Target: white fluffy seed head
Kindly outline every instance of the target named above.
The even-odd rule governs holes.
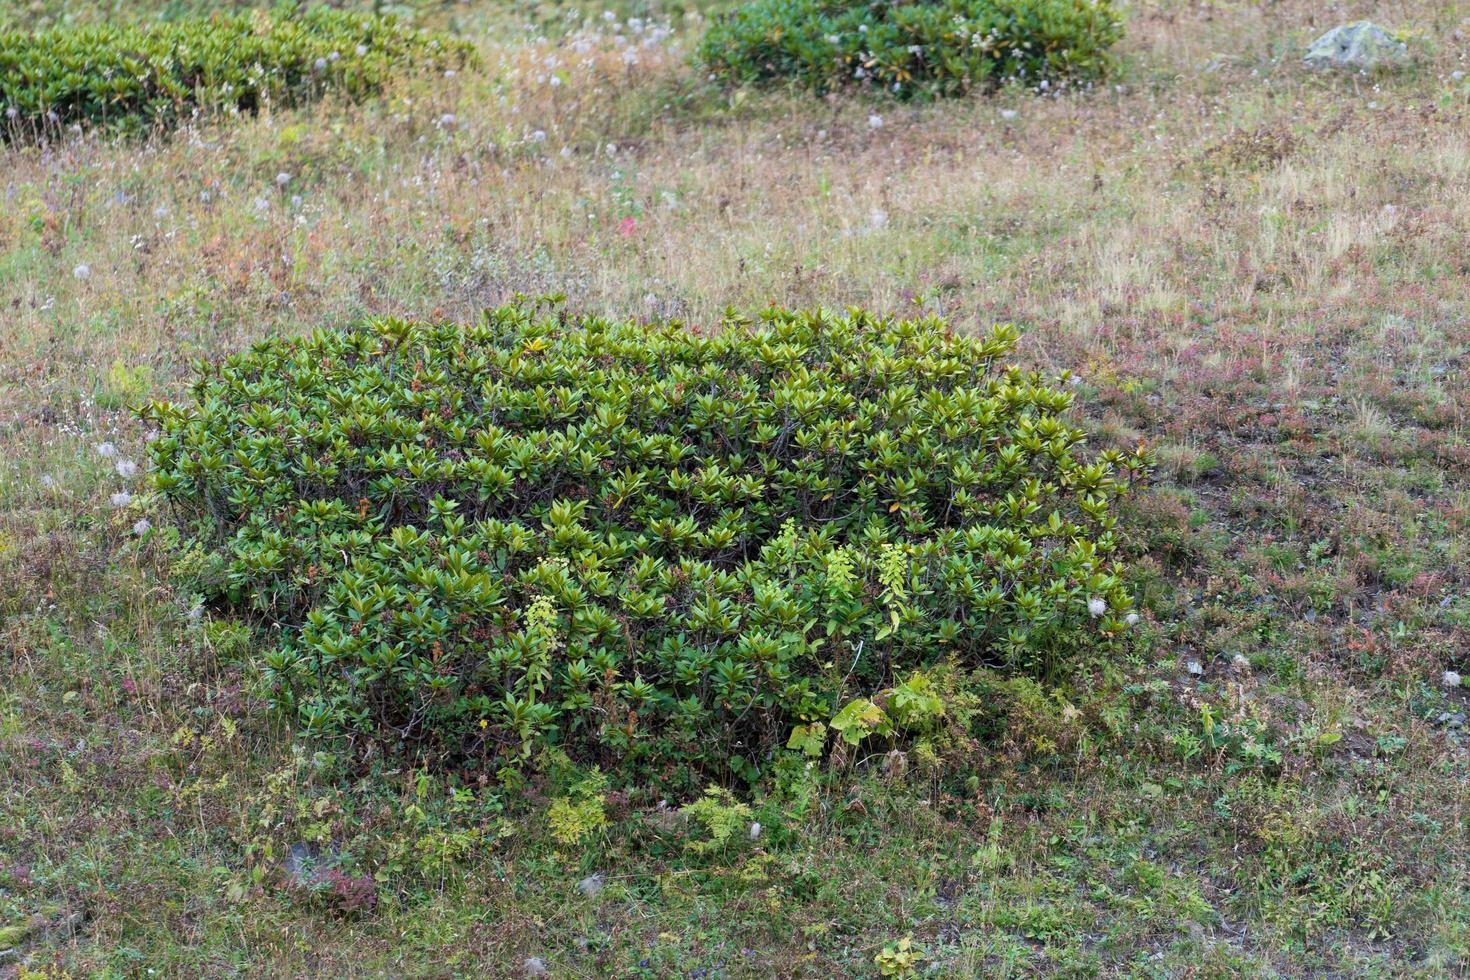
[[[1107,604],[1105,600],[1101,598],[1093,598],[1088,600],[1087,606],[1089,614],[1094,618],[1100,617],[1106,613],[1107,609]]]

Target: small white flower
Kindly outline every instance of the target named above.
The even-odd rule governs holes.
[[[1013,109],[1001,109],[1000,114],[1002,118],[1008,120],[1013,119],[1018,115],[1018,111]]]
[[[444,73],[444,78],[454,78],[457,73],[454,69],[447,69]]]
[[[298,194],[291,197],[291,204],[293,208],[300,208],[303,203],[303,198]]]
[[[876,130],[882,127],[884,123],[883,118],[877,114],[870,114],[867,121],[870,130]]]
[[[138,464],[132,460],[124,459],[119,459],[116,463],[114,468],[118,475],[124,479],[132,479],[138,472]]]
[[[275,182],[277,186],[282,187],[286,186],[292,179],[292,175],[284,171],[278,173],[275,177]]]
[[[880,208],[874,208],[870,211],[869,220],[869,226],[876,231],[886,226],[888,220],[888,216],[887,212]]]
[[[47,489],[55,488],[56,482],[53,476],[49,474],[43,474],[40,480],[41,486]]]
[[[133,526],[133,533],[138,536],[143,536],[151,530],[152,526],[150,520],[143,518],[137,521]]]
[[[556,75],[551,75],[548,82],[551,87],[560,87],[562,83],[562,79]]]
[[[356,45],[356,54],[360,57],[366,55],[368,52],[368,47],[362,44]]]
[[[6,108],[6,115],[8,119],[13,120],[19,117],[19,111],[16,107],[12,106]]]
[[[105,459],[114,458],[117,454],[117,450],[113,443],[107,441],[96,446],[96,451],[99,456]]]
[[[1130,612],[1125,618],[1126,624],[1131,627],[1137,625],[1140,621],[1140,615],[1136,612]]]
[[[547,136],[544,130],[536,130],[531,133],[530,139],[534,142],[541,143],[546,142]]]
[[[326,70],[328,64],[325,58],[317,58],[314,63],[314,70],[317,72],[322,72]]]
[[[613,143],[607,143],[605,149],[606,155],[610,157],[615,156],[618,150],[617,145]]]
[[[262,212],[269,210],[270,204],[269,200],[267,198],[258,196],[254,200],[254,206],[257,211]]]
[[[1093,598],[1088,600],[1087,606],[1089,614],[1094,618],[1102,617],[1107,612],[1107,604],[1105,600],[1101,598]]]
[[[827,41],[831,44],[836,45],[840,43],[841,39],[839,35],[827,35]]]
[[[573,154],[573,149],[569,146],[563,146],[559,152],[559,155],[563,158],[570,158]]]
[[[89,278],[91,274],[90,266],[84,263],[74,267],[73,272],[74,279],[85,280]]]
[[[757,840],[760,836],[763,828],[759,822],[751,822],[749,830],[749,837],[752,841]]]
[[[1236,670],[1244,672],[1249,671],[1251,666],[1249,659],[1242,654],[1237,653],[1232,656],[1232,665]]]
[[[328,56],[328,60],[332,62],[337,62],[340,58],[340,53],[336,51],[332,51]]]
[[[123,508],[128,506],[132,501],[132,495],[126,491],[120,491],[111,495],[110,502],[114,508]]]
[[[1453,670],[1445,670],[1441,677],[1441,682],[1443,686],[1452,688],[1462,686],[1462,678],[1460,674]]]
[[[451,128],[455,126],[457,122],[457,117],[453,114],[447,113],[440,116],[437,123],[440,128]]]

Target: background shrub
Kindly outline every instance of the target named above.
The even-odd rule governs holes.
[[[878,86],[901,97],[956,95],[1014,78],[1029,84],[1093,78],[1105,71],[1108,48],[1121,37],[1121,23],[1109,0],[935,0],[928,2],[821,0],[755,0],[718,19],[700,45],[701,60],[714,75],[739,83],[791,80],[824,92],[856,84]]]
[[[5,113],[4,131],[10,140],[32,138],[76,124],[132,131],[173,128],[202,110],[256,111],[267,102],[286,105],[309,101],[329,91],[357,100],[377,93],[394,74],[462,65],[473,56],[469,45],[448,36],[415,31],[392,18],[317,7],[297,9],[286,5],[271,12],[255,11],[145,25],[58,27],[38,32],[0,31],[0,107]]]
[[[1071,396],[1016,368],[999,366],[1018,335],[1005,325],[978,339],[954,334],[942,320],[771,311],[708,335],[676,323],[644,325],[514,305],[469,326],[378,320],[359,329],[271,341],[201,370],[191,406],[155,402],[147,411],[162,433],[151,445],[157,487],[228,569],[213,583],[215,598],[280,630],[262,665],[273,694],[311,731],[451,760],[510,763],[548,742],[627,776],[674,780],[733,770],[750,777],[799,722],[826,721],[856,692],[874,692],[910,668],[942,662],[1051,674],[1122,631],[1132,601],[1118,577],[1109,504],[1142,460],[1116,450],[1081,458],[1082,433],[1059,418]]]

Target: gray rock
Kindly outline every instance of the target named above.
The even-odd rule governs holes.
[[[1321,36],[1309,48],[1304,59],[1306,66],[1317,69],[1335,69],[1353,71],[1365,71],[1383,67],[1399,67],[1409,60],[1407,46],[1370,21],[1359,21],[1334,28]]]

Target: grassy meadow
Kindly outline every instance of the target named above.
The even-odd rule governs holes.
[[[0,976],[1108,977],[1440,977],[1470,974],[1470,691],[1441,681],[1470,667],[1470,5],[1424,1],[1347,3],[1136,0],[1107,83],[1052,95],[1016,90],[929,103],[714,86],[689,59],[710,14],[698,6],[525,9],[479,1],[404,9],[475,43],[479,68],[404,81],[385,99],[215,120],[145,142],[82,133],[44,146],[0,143],[0,944]],[[546,816],[554,784],[499,785],[383,763],[366,775],[294,735],[253,684],[250,631],[196,607],[171,574],[182,550],[121,460],[142,460],[147,431],[130,407],[147,398],[184,398],[195,366],[268,338],[385,315],[463,320],[519,294],[553,294],[580,310],[714,324],[727,307],[820,306],[939,312],[961,329],[1017,323],[1022,362],[1076,375],[1077,414],[1098,446],[1152,444],[1159,469],[1127,503],[1127,551],[1143,620],[1130,655],[1060,689],[1026,688],[962,794],[863,759],[791,791],[744,798],[736,841],[718,850],[688,847],[704,829],[674,801],[614,796],[606,824],[572,844]],[[1368,17],[1411,32],[1412,68],[1378,77],[1313,74],[1300,65],[1305,44],[1332,25]],[[341,850],[356,876],[331,896],[292,886],[282,864],[299,841]],[[0,17],[66,22],[76,8],[0,2]]]

